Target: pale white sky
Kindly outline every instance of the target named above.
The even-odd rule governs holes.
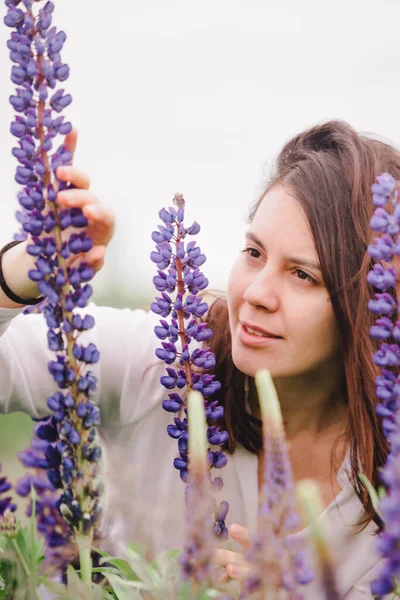
[[[373,131],[400,146],[398,61],[400,56],[400,3],[396,0],[338,0],[334,2],[306,0],[204,0],[200,3],[192,0],[123,0],[113,3],[102,0],[55,0],[54,22],[69,35],[62,57],[71,66],[71,78],[65,83],[75,100],[66,113],[80,132],[80,143],[75,162],[91,175],[95,192],[116,212],[117,229],[105,270],[96,280],[98,290],[110,283],[131,289],[151,290],[154,266],[147,257],[154,246],[149,236],[158,222],[158,209],[169,204],[175,192],[182,192],[187,202],[188,223],[195,219],[203,226],[197,241],[209,258],[203,269],[213,287],[225,288],[229,269],[243,243],[246,214],[268,171],[268,165],[288,138],[312,124],[331,118],[343,118],[360,131]],[[9,154],[14,141],[8,130],[13,114],[7,99],[13,88],[8,79],[11,65],[5,45],[10,29],[0,25],[0,170],[1,192],[0,246],[10,240],[17,226],[14,214],[17,205],[14,180],[16,160]]]

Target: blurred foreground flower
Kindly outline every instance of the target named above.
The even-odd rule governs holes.
[[[207,451],[207,429],[204,406],[204,400],[201,392],[191,391],[188,398],[189,442],[189,455],[190,459],[189,474],[189,483],[186,489],[187,531],[184,551],[181,557],[184,578],[192,581],[199,586],[199,590],[204,586],[208,587],[211,583],[211,562],[214,544],[214,540],[211,517],[213,506],[213,498],[211,488]]]
[[[268,371],[262,370],[257,372],[255,378],[263,421],[264,471],[262,488],[260,494],[257,532],[251,537],[251,546],[245,556],[251,566],[250,571],[244,583],[245,593],[250,594],[257,592],[256,597],[261,599],[278,600],[282,589],[288,590],[293,600],[300,600],[304,597],[297,589],[297,584],[308,584],[314,578],[307,567],[305,548],[300,540],[290,540],[286,537],[297,528],[301,520],[295,510],[296,501],[290,461],[287,448],[279,402],[272,379]]]
[[[316,550],[316,555],[319,566],[319,574],[325,594],[325,600],[341,600],[336,587],[334,563],[327,542],[327,533],[324,529],[322,523],[315,517],[323,513],[323,503],[318,485],[312,480],[305,479],[298,483],[296,487],[297,492],[300,502],[305,524],[311,528],[311,537]]]

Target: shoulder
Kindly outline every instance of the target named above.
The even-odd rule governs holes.
[[[384,558],[381,558],[376,561],[374,565],[369,568],[351,587],[343,598],[343,600],[364,600],[372,598],[371,588],[371,584],[382,575],[386,562]],[[391,600],[393,597],[393,592],[382,597],[382,600]]]
[[[371,597],[370,587],[371,582],[376,579],[382,566],[382,561],[378,549],[378,538],[376,534],[377,526],[372,520],[361,532],[357,524],[365,513],[362,504],[354,491],[347,488],[343,494],[343,500],[331,514],[330,519],[331,546],[334,551],[334,556],[337,567],[337,581],[341,598],[348,600],[357,600],[365,597],[361,594],[366,593],[366,599]]]

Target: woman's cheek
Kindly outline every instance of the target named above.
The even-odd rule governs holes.
[[[301,329],[298,333],[301,337],[305,345],[309,345],[310,350],[318,351],[322,357],[331,355],[337,348],[338,342],[338,335],[333,310],[331,305],[326,303],[326,300],[321,298],[318,302],[303,308],[302,312],[302,316],[297,313],[298,318],[293,322],[300,325]]]
[[[241,286],[240,282],[240,278],[242,271],[240,264],[240,256],[235,262],[231,270],[228,280],[227,292],[228,298],[228,303],[230,303],[230,300],[234,301],[239,294],[240,296],[240,290]]]

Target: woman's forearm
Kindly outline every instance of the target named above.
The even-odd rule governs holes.
[[[13,293],[22,298],[31,299],[41,296],[37,284],[29,279],[28,275],[28,271],[34,268],[34,258],[26,252],[27,241],[25,241],[9,249],[3,254],[2,261],[2,265],[3,275],[6,283]],[[19,304],[10,299],[0,287],[0,308],[17,308],[23,306],[23,304]]]

